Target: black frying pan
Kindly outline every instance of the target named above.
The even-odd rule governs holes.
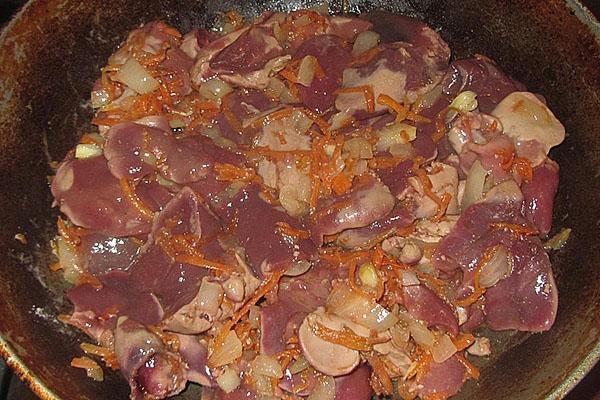
[[[54,235],[56,214],[50,211],[51,197],[47,186],[48,161],[59,160],[89,126],[91,109],[84,105],[99,69],[127,32],[140,23],[160,18],[187,32],[193,26],[210,24],[216,11],[233,9],[252,17],[264,10],[285,10],[315,5],[318,1],[250,0],[243,1],[223,0],[145,0],[33,0],[7,25],[0,38],[0,251],[0,352],[42,398],[85,399],[127,399],[128,385],[117,373],[108,373],[104,384],[87,379],[82,371],[67,367],[71,358],[78,353],[78,343],[82,335],[56,321],[56,314],[68,311],[60,278],[47,271],[51,258],[48,240]],[[551,156],[561,164],[561,181],[555,211],[555,228],[571,227],[575,230],[566,248],[552,256],[560,293],[559,314],[553,330],[535,335],[506,333],[494,336],[495,355],[484,364],[480,381],[467,384],[458,398],[485,399],[553,399],[563,397],[600,358],[600,248],[599,241],[600,191],[598,185],[600,167],[600,24],[575,0],[509,0],[423,0],[377,1],[357,0],[331,3],[332,12],[358,12],[382,8],[420,17],[439,30],[459,57],[480,53],[495,59],[501,67],[534,91],[544,93],[552,109],[567,128],[568,138]],[[199,399],[198,387],[192,387],[178,398]],[[25,233],[26,245],[15,240],[17,233]]]

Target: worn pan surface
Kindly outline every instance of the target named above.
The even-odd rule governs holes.
[[[286,10],[315,5],[317,1],[253,0],[189,0],[86,0],[33,0],[13,20],[0,36],[0,251],[0,352],[42,398],[83,399],[104,399],[127,398],[128,388],[117,373],[108,373],[105,383],[96,383],[86,378],[84,372],[67,367],[82,335],[56,321],[57,314],[68,311],[59,279],[46,270],[51,258],[48,241],[54,234],[55,213],[50,212],[51,199],[47,182],[49,160],[60,160],[88,125],[91,111],[87,104],[88,94],[101,66],[127,32],[141,22],[162,18],[185,31],[194,26],[210,24],[216,11],[234,9],[251,16],[263,10]],[[531,336],[506,334],[494,336],[495,358],[483,364],[482,379],[465,387],[460,398],[483,399],[553,399],[562,397],[600,357],[600,256],[599,233],[600,187],[600,25],[575,1],[438,0],[358,1],[331,4],[332,11],[364,12],[378,7],[419,16],[438,29],[459,57],[479,52],[496,60],[503,68],[534,91],[542,92],[567,129],[568,138],[552,155],[561,164],[561,180],[555,213],[555,227],[571,226],[575,230],[567,247],[553,256],[560,297],[559,317],[552,331]],[[192,388],[178,398],[198,398],[198,388]],[[26,245],[14,239],[17,233],[25,234]]]

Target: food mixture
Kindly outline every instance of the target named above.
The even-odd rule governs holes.
[[[554,197],[558,186],[558,165],[547,157],[550,149],[563,141],[565,132],[540,95],[529,92],[484,56],[451,61],[450,49],[437,32],[418,20],[384,12],[351,18],[306,11],[267,13],[250,22],[232,12],[222,15],[213,30],[196,29],[184,35],[162,22],[152,22],[132,31],[102,69],[91,95],[96,130],[84,135],[59,166],[50,188],[62,213],[53,247],[60,261],[54,265],[73,286],[67,294],[75,309],[61,320],[84,331],[91,338],[71,365],[102,381],[103,367],[119,371],[130,385],[132,399],[161,399],[181,393],[190,381],[203,386],[203,399],[369,399],[374,395],[441,400],[454,395],[468,379],[478,379],[477,360],[495,350],[477,328],[539,332],[549,330],[555,319],[559,297],[542,239],[550,232]],[[556,248],[564,237],[548,243]]]

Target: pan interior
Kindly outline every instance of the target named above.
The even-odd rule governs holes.
[[[7,27],[0,38],[0,169],[4,174],[0,187],[0,251],[4,258],[0,270],[0,346],[10,362],[45,397],[96,399],[127,398],[128,387],[118,373],[108,372],[103,384],[87,379],[82,371],[67,367],[72,356],[80,354],[78,344],[85,336],[55,320],[58,314],[70,311],[60,278],[46,268],[53,260],[48,242],[55,233],[56,210],[52,210],[47,178],[51,173],[48,162],[61,160],[83,132],[90,130],[91,111],[88,100],[91,87],[105,61],[129,31],[141,23],[161,18],[185,32],[198,25],[210,26],[217,12],[234,9],[251,18],[264,10],[286,11],[319,5],[319,1],[254,0],[250,1],[172,0],[138,2],[131,0],[90,0],[85,3],[65,0],[31,1]],[[542,93],[569,133],[565,142],[551,155],[561,165],[561,181],[554,216],[554,230],[570,226],[574,231],[566,248],[552,255],[560,296],[559,315],[552,331],[534,335],[509,333],[491,334],[494,356],[481,362],[482,372],[479,382],[467,384],[458,398],[497,399],[561,398],[600,356],[600,246],[597,241],[600,200],[598,181],[600,126],[600,94],[599,42],[590,31],[591,19],[585,25],[579,18],[586,18],[576,3],[553,0],[539,2],[490,0],[486,2],[438,0],[361,1],[333,2],[328,6],[334,13],[359,13],[381,8],[422,18],[438,30],[454,51],[455,58],[484,53],[533,91]],[[193,385],[177,399],[199,399],[199,388]],[[14,240],[17,233],[25,234],[26,244]]]

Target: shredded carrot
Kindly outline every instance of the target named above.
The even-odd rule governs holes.
[[[121,190],[134,207],[141,215],[147,219],[151,220],[154,216],[154,212],[150,208],[144,204],[135,192],[135,188],[131,184],[126,178],[121,178],[119,182]]]
[[[237,311],[234,314],[230,320],[223,325],[213,344],[213,348],[218,348],[222,345],[230,330],[239,322],[241,318],[249,312],[251,307],[256,304],[259,300],[273,289],[279,282],[286,270],[280,270],[272,273],[268,280],[264,281],[261,285],[255,292],[251,298],[247,300],[245,304]]]
[[[489,247],[484,253],[474,271],[473,280],[473,291],[470,295],[463,299],[455,301],[454,303],[456,306],[465,307],[470,305],[476,302],[485,292],[485,288],[480,286],[480,276],[484,266],[492,259],[496,252],[496,247]]]
[[[414,368],[407,370],[407,376],[404,378],[409,379],[415,376],[418,383],[425,375],[429,371],[432,361],[433,363],[433,358],[430,352],[422,350],[419,346],[417,349],[420,353],[415,362]]]
[[[55,262],[49,265],[49,269],[53,272],[56,272],[64,268],[62,266],[60,263],[61,262]]]
[[[377,101],[380,105],[384,105],[392,110],[396,113],[396,122],[400,122],[406,119],[408,113],[408,109],[395,100],[389,96],[384,94],[380,94],[377,99]]]
[[[514,151],[502,148],[499,149],[493,154],[497,157],[501,159],[501,168],[505,171],[510,171],[513,166],[513,164],[515,160],[515,156]]]
[[[64,220],[58,217],[57,223],[58,233],[63,237],[66,242],[72,246],[78,246],[81,242],[80,236],[84,231],[84,229],[79,227],[67,226]]]
[[[352,188],[352,180],[346,173],[342,172],[333,178],[332,183],[331,181],[331,186],[336,195],[341,196]]]
[[[407,160],[407,157],[387,156],[377,156],[368,160],[368,164],[369,168],[374,169],[387,169],[395,167],[402,162]]]
[[[239,132],[243,132],[244,130],[242,125],[236,116],[232,111],[229,104],[230,100],[230,97],[233,92],[232,92],[225,95],[222,99],[222,112],[225,117],[229,123],[235,130]]]
[[[531,163],[528,159],[520,157],[515,157],[513,165],[513,170],[521,177],[524,182],[531,182],[533,178],[533,169]]]
[[[171,26],[165,25],[162,30],[167,34],[176,38],[181,39],[182,37],[181,33]]]
[[[84,135],[80,138],[79,143],[84,144],[92,144],[101,146],[102,144],[103,143],[99,140],[94,138],[89,135]]]
[[[367,107],[367,111],[372,114],[375,110],[375,98],[373,89],[372,85],[363,85],[361,86],[342,88],[340,88],[335,91],[335,94],[352,93],[361,93],[364,95]]]
[[[447,114],[450,110],[450,107],[446,107],[437,114],[435,124],[436,122],[436,128],[435,132],[431,135],[433,142],[437,143],[443,138],[445,134],[446,124],[446,118]]]
[[[392,381],[386,368],[385,365],[377,355],[367,356],[367,362],[371,365],[372,369],[372,375],[371,384],[374,390],[378,396],[391,396],[394,390]]]
[[[94,117],[91,122],[93,125],[100,126],[112,126],[117,124],[121,122],[121,118],[102,118]]]
[[[438,221],[442,218],[446,211],[449,203],[451,200],[451,195],[448,193],[444,193],[441,198],[437,194],[433,192],[432,188],[432,184],[425,170],[421,168],[414,168],[414,172],[416,176],[419,180],[421,184],[426,195],[437,204],[438,208],[436,214],[433,218],[434,221]]]
[[[276,225],[280,232],[297,240],[300,239],[306,239],[310,238],[310,234],[308,231],[294,228],[287,222],[277,222]]]
[[[315,335],[324,340],[333,343],[352,349],[360,351],[368,351],[372,350],[373,345],[386,342],[390,339],[373,337],[364,337],[357,334],[347,326],[344,326],[340,331],[329,328],[317,321],[314,321],[314,323],[310,323],[311,330]]]
[[[495,223],[490,223],[490,227],[495,230],[508,230],[516,234],[528,236],[534,236],[539,234],[539,231],[534,227],[515,223],[505,222],[493,222]]]
[[[116,355],[113,351],[106,347],[99,346],[88,343],[81,343],[80,346],[83,351],[88,355],[92,355],[96,356],[101,357],[106,366],[114,370],[118,370],[119,366]]]
[[[248,182],[256,180],[258,177],[255,172],[252,168],[244,168],[229,164],[215,163],[214,167],[216,174],[216,179],[219,181],[237,181]]]
[[[100,282],[98,278],[88,273],[83,273],[78,276],[77,283],[79,285],[85,284],[89,284],[95,288],[99,288],[98,289],[103,287],[102,283]]]
[[[467,375],[476,380],[480,378],[480,372],[478,368],[476,367],[461,354],[457,353],[456,356],[457,358],[461,363],[465,367]]]
[[[461,351],[467,348],[473,344],[475,340],[474,336],[472,334],[466,333],[462,333],[456,337],[453,341],[454,344],[457,349],[457,351]]]
[[[234,272],[236,269],[232,266],[214,261],[209,260],[201,256],[189,254],[183,254],[175,256],[175,261],[179,263],[183,263],[195,266],[214,270],[224,272]]]
[[[70,365],[73,367],[83,369],[91,369],[100,368],[98,364],[93,360],[89,358],[84,356],[85,357],[76,357],[72,359]]]
[[[379,47],[374,47],[361,54],[356,58],[349,63],[349,67],[352,67],[369,63],[372,60],[382,51]]]

